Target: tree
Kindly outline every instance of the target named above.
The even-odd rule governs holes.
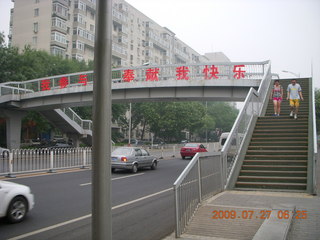
[[[18,48],[5,45],[4,34],[0,32],[0,82],[21,81],[44,77],[63,74],[90,70],[93,66],[92,62],[86,63],[84,61],[80,62],[73,60],[64,59],[59,56],[53,56],[46,52],[33,49],[29,46],[27,46],[20,51]],[[40,115],[35,112],[30,112],[23,120],[23,126],[26,128],[22,130],[28,131],[32,127],[33,131],[36,131],[36,135],[39,136],[41,132],[46,132],[48,128],[52,128],[46,120]],[[91,116],[91,108],[85,108],[83,109],[77,109],[82,115]],[[2,135],[0,135],[2,139],[6,138]]]
[[[223,102],[209,102],[208,105],[208,114],[214,119],[216,124],[216,128],[222,128],[224,132],[226,132],[230,131],[233,125],[238,113],[238,110],[234,107],[227,103]]]

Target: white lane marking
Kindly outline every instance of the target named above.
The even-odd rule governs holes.
[[[141,174],[137,174],[125,176],[116,178],[113,178],[110,180],[114,181],[112,180],[116,180],[132,177],[139,176],[144,174],[146,173],[139,173]],[[90,182],[89,183],[85,183],[79,185],[81,186],[85,186],[93,184]]]
[[[126,206],[137,202],[140,201],[150,198],[154,196],[159,195],[163,193],[167,192],[171,190],[172,192],[173,188],[170,188],[163,190],[149,195],[133,200],[113,207],[112,206],[112,210]]]
[[[89,214],[87,215],[85,215],[78,218],[73,219],[57,224],[44,228],[31,232],[18,236],[8,239],[9,240],[17,240],[32,236],[37,234],[45,232],[56,228],[70,224],[76,222],[89,218],[93,215]],[[166,192],[174,190],[172,189],[174,188],[170,188],[163,190],[140,198],[112,207],[112,210],[120,208],[137,202],[140,201],[156,196]]]

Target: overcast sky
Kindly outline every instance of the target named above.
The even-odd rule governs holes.
[[[278,73],[283,78],[289,78],[293,75],[286,73],[282,73],[282,70],[288,70],[305,77],[311,77],[311,62],[313,62],[313,75],[317,87],[320,87],[320,0],[128,0],[129,3],[159,24],[168,28],[176,33],[177,37],[202,54],[206,52],[217,51],[223,52],[233,61],[255,61],[272,60],[272,73]],[[12,5],[11,0],[0,0],[0,31],[8,32],[10,9]]]

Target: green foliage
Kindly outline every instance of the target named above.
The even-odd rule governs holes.
[[[30,46],[26,46],[22,51],[15,47],[5,46],[4,34],[0,32],[0,82],[17,81],[21,81],[50,76],[69,73],[92,70],[93,68],[93,62],[85,63],[84,61],[80,62],[73,60],[63,59],[58,56],[53,56],[44,51],[32,50]],[[31,128],[32,130],[38,137],[41,132],[45,132],[51,128],[50,124],[40,115],[35,112],[30,112],[23,120],[24,126],[31,120],[37,124]],[[91,117],[91,106],[90,108],[78,109],[80,114],[86,117]]]
[[[230,131],[237,116],[238,112],[236,108],[232,106],[228,103],[222,102],[211,102],[209,103],[208,104],[208,115],[212,117],[215,121],[216,125],[216,128],[222,128],[224,132],[226,132]]]

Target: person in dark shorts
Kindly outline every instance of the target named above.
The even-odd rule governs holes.
[[[274,83],[274,85],[271,92],[270,99],[271,100],[273,101],[274,107],[274,116],[280,116],[281,107],[281,103],[283,98],[283,88],[280,84],[279,80],[275,80]]]

